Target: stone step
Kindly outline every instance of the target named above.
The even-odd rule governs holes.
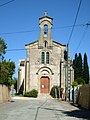
[[[52,97],[48,94],[38,94],[38,98],[50,99],[52,99]]]

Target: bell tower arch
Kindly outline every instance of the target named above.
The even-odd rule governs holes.
[[[52,24],[53,18],[49,17],[48,18],[48,13],[46,12],[44,12],[44,16],[40,18],[39,19],[40,35],[39,36],[39,48],[42,48],[46,45],[44,45],[47,41],[47,43],[48,47],[47,45],[48,48],[52,47],[52,38],[51,34]],[[46,41],[46,42],[45,43],[45,41]]]

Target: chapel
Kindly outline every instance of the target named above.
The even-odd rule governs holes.
[[[60,88],[63,88],[64,92],[65,92],[67,81],[67,62],[64,57],[64,52],[66,49],[66,45],[60,43],[53,40],[52,35],[53,18],[48,16],[48,14],[49,13],[45,12],[43,17],[39,18],[39,24],[40,32],[39,37],[36,41],[29,43],[25,45],[26,51],[27,54],[25,59],[21,59],[19,63],[18,76],[18,92],[24,93],[29,91],[33,89],[36,89],[38,92],[38,94],[49,94],[53,86],[60,86]],[[70,84],[73,82],[74,78],[74,70],[72,66],[72,62],[70,60]]]

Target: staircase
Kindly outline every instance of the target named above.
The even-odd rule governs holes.
[[[38,98],[43,99],[52,99],[52,97],[48,94],[38,94]]]

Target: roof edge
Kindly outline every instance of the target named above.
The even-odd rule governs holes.
[[[46,16],[42,17],[40,17],[39,20],[40,20],[44,18],[48,18],[53,20],[53,18]]]
[[[27,46],[33,44],[39,41],[37,40],[35,41],[24,45]]]
[[[66,45],[64,44],[62,44],[58,42],[53,40],[53,42],[62,46],[66,47]],[[33,44],[39,41],[37,40],[35,41],[24,45],[27,46]]]
[[[58,42],[53,40],[53,42],[62,46],[66,46],[65,47],[67,46],[64,44],[62,44]]]

